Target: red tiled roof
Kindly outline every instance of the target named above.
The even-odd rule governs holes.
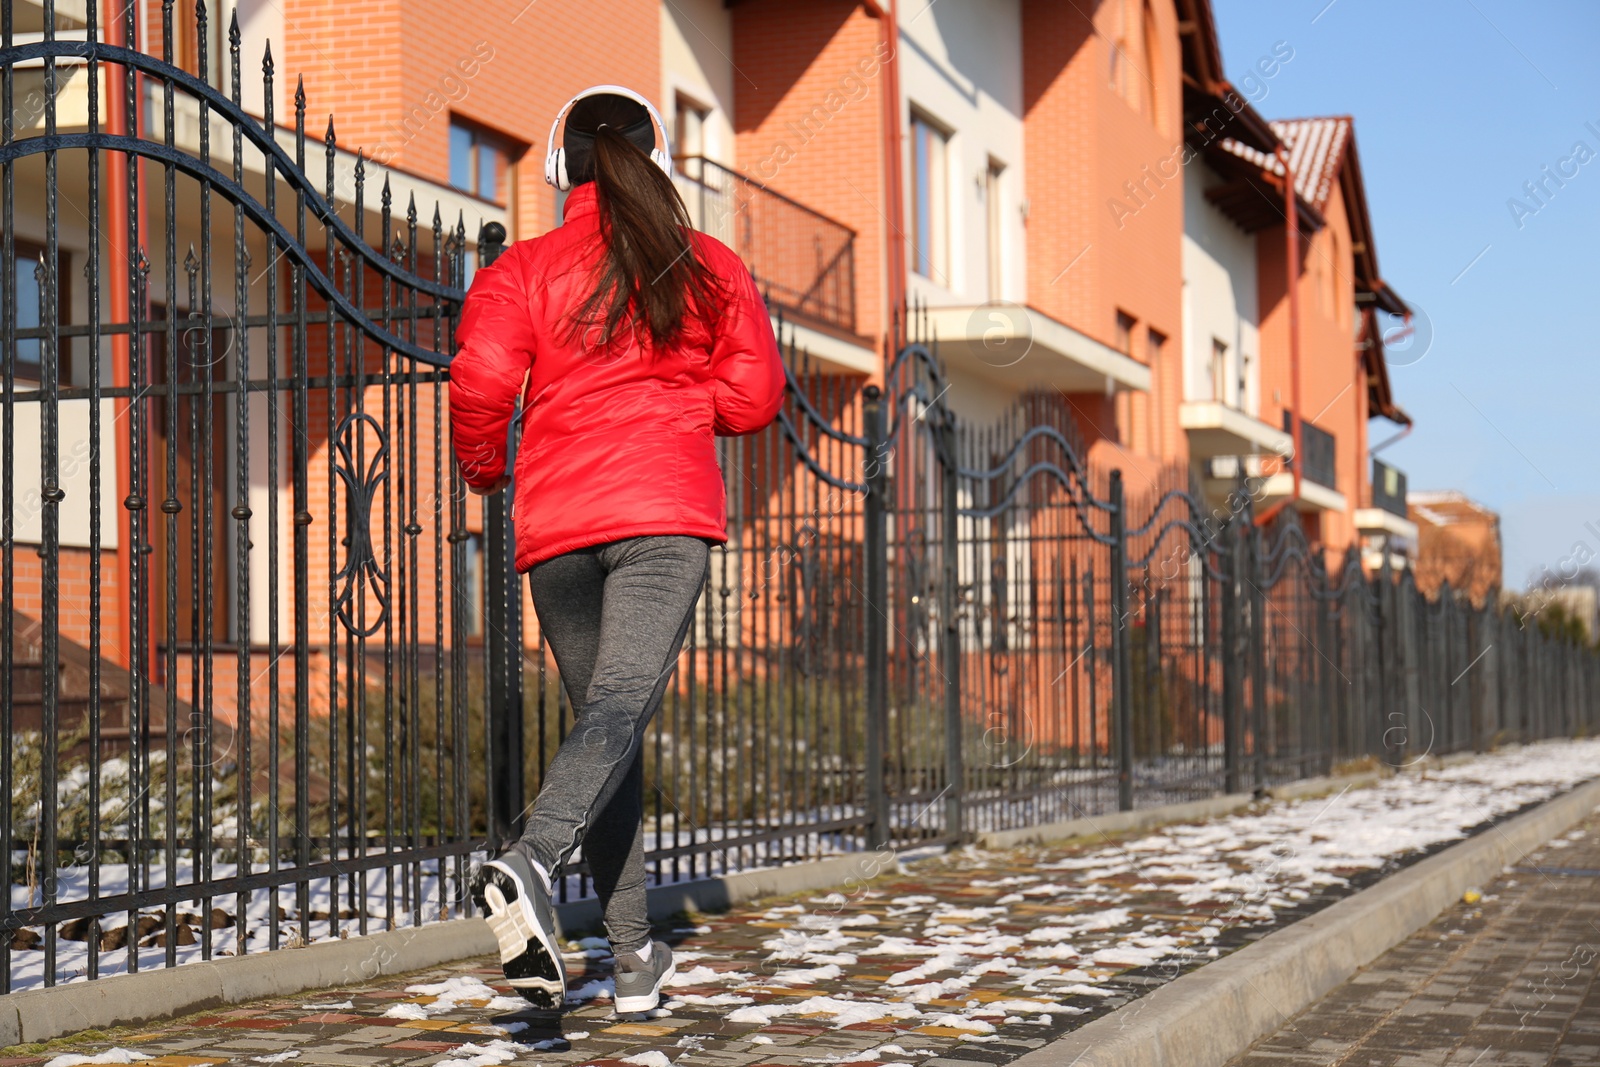
[[[1337,181],[1346,150],[1352,139],[1353,119],[1348,116],[1270,121],[1271,128],[1285,144],[1294,173],[1297,192],[1320,211],[1325,208]],[[1224,144],[1228,150],[1254,163],[1270,174],[1282,175],[1282,167],[1276,157],[1229,140]]]

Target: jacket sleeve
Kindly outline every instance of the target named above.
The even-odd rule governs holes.
[[[749,271],[731,252],[725,254],[733,262],[722,272],[728,287],[728,301],[716,326],[711,365],[715,433],[720,436],[735,436],[756,433],[771,423],[782,405],[786,386],[786,376],[766,305]]]
[[[520,255],[510,249],[493,264],[477,270],[464,302],[457,334],[457,351],[450,365],[449,413],[453,450],[465,481],[474,488],[485,489],[499,481],[506,471],[509,424],[526,375],[534,357],[534,331],[528,308],[529,283],[520,267]]]

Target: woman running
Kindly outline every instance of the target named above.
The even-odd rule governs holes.
[[[552,908],[552,888],[581,841],[615,958],[615,1011],[648,1012],[674,971],[670,947],[649,937],[643,853],[643,732],[662,701],[709,570],[709,547],[727,541],[724,487],[714,437],[755,433],[771,423],[782,402],[786,377],[765,304],[742,260],[719,241],[695,231],[671,180],[666,132],[652,106],[630,90],[605,85],[582,93],[557,115],[549,141],[545,180],[568,194],[562,226],[537,238],[517,242],[476,274],[465,301],[449,378],[453,449],[468,487],[480,495],[512,486],[517,571],[527,571],[537,617],[574,710],[576,723],[552,760],[519,842],[473,872],[470,892],[496,934],[507,981],[535,1005],[560,1010],[567,984]],[[524,407],[514,474],[507,468],[508,426],[519,395]]]

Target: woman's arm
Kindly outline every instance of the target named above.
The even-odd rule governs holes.
[[[755,433],[771,424],[782,404],[787,381],[766,305],[749,271],[731,252],[725,254],[733,262],[720,272],[728,287],[728,301],[716,326],[711,365],[715,434],[733,436]]]
[[[514,246],[490,266],[477,270],[464,303],[457,333],[458,350],[450,366],[449,404],[452,445],[465,482],[474,492],[484,493],[503,488],[508,481],[507,456],[509,422],[533,359],[534,331],[528,308],[529,282],[521,268],[521,258]]]

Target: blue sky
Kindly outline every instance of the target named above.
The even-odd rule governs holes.
[[[1415,419],[1416,430],[1381,456],[1407,471],[1412,489],[1456,488],[1500,511],[1505,542],[1505,584],[1521,589],[1535,568],[1589,555],[1600,566],[1600,526],[1600,470],[1594,446],[1600,402],[1600,2],[1573,0],[1214,0],[1227,74],[1237,84],[1279,42],[1289,42],[1294,57],[1248,94],[1267,118],[1353,114],[1382,275],[1426,318],[1412,348],[1390,358],[1395,397]],[[1542,206],[1524,190],[1567,159],[1564,188],[1548,180]],[[1388,435],[1391,424],[1377,419],[1371,427],[1375,445]],[[1595,157],[1582,165],[1572,157],[1580,140]],[[1515,198],[1530,210],[1514,212],[1508,202]]]

